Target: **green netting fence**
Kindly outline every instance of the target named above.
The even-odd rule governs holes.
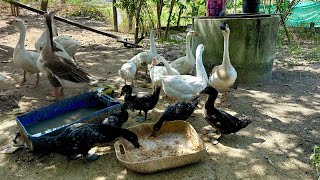
[[[294,8],[292,12],[293,13],[289,15],[287,20],[286,23],[288,26],[301,27],[309,27],[311,22],[315,22],[315,27],[320,27],[320,2],[315,2],[308,1],[304,2],[301,2],[297,4]],[[266,9],[265,13],[268,14],[268,13],[272,13],[276,10],[276,6],[274,5],[266,5]],[[263,12],[263,7],[264,6],[260,5],[260,12]]]
[[[315,23],[315,27],[320,27],[320,3],[318,2],[300,2],[295,6],[291,15],[290,14],[286,23],[288,26],[303,27],[309,27],[311,22],[313,22]]]

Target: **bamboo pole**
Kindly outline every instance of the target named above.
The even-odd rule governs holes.
[[[143,47],[137,44],[131,43],[123,39],[119,36],[106,32],[102,31],[89,27],[83,25],[63,18],[62,17],[54,16],[54,19],[80,28],[88,30],[92,32],[93,32],[110,37],[116,39],[118,43],[119,42],[123,43],[125,47],[133,47],[140,48]],[[47,13],[46,12],[30,7],[23,4],[15,1],[13,0],[3,0],[5,1],[16,6],[32,11],[42,15],[43,14]]]

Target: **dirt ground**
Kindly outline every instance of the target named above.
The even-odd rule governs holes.
[[[205,142],[207,153],[205,157],[198,163],[174,169],[151,174],[140,174],[127,169],[118,162],[113,147],[110,145],[98,161],[88,162],[83,159],[68,161],[66,157],[56,154],[52,154],[45,156],[37,156],[25,149],[18,150],[13,154],[0,154],[0,179],[93,179],[97,180],[110,179],[274,179],[315,179],[315,172],[309,160],[313,145],[320,143],[320,62],[307,62],[303,58],[291,55],[286,47],[277,50],[273,71],[272,81],[259,84],[239,85],[237,89],[231,89],[230,98],[232,106],[223,110],[239,116],[245,115],[253,121],[249,126],[235,135],[225,136],[218,145],[214,145],[210,142]],[[0,112],[0,148],[9,145],[17,129],[15,118],[18,113],[23,113],[52,103],[45,98],[53,89],[46,78],[41,75],[39,88],[33,88],[35,81],[35,75],[27,75],[27,84],[19,86],[22,79],[22,71],[16,68],[12,62],[12,54],[19,37],[17,28],[5,23],[11,18],[5,10],[0,17],[0,93],[14,98],[18,102],[10,101],[0,105],[8,110]],[[80,66],[95,76],[103,78],[100,83],[112,83],[120,86],[124,83],[120,78],[117,71],[123,63],[137,53],[143,49],[129,49],[107,37],[61,23],[57,23],[59,33],[69,35],[82,43],[82,47],[76,55],[76,59]],[[32,13],[23,12],[21,18],[29,22],[25,23],[27,27],[26,49],[34,49],[34,43],[44,29],[41,17]],[[197,132],[201,133],[203,127],[208,126],[202,116],[204,99],[203,99],[195,112],[195,116],[188,119]],[[170,102],[161,96],[159,102],[153,110],[149,112],[150,122],[155,122]],[[103,30],[112,29],[102,22],[81,20],[85,24]],[[168,50],[185,48],[167,44],[157,44],[158,50],[165,55]],[[142,74],[140,71],[136,91],[151,91],[151,89],[140,87],[144,82]],[[87,89],[67,89],[65,98],[81,93]],[[128,127],[138,124],[135,120],[130,118],[124,126]],[[119,35],[132,39],[132,35],[117,33]],[[290,64],[294,58],[300,63]],[[146,50],[149,43],[144,43]]]

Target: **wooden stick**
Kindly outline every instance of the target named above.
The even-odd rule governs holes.
[[[107,36],[116,39],[118,43],[119,42],[123,43],[125,46],[126,47],[134,47],[141,48],[143,47],[137,44],[131,43],[123,39],[119,36],[106,32],[102,31],[89,27],[83,25],[63,18],[62,17],[54,16],[54,19],[80,28],[88,30],[92,32],[93,32]],[[23,4],[15,1],[13,0],[3,0],[5,1],[16,6],[32,11],[42,15],[43,14],[47,13],[46,12],[30,7]]]

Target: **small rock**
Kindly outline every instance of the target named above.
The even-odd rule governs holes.
[[[213,145],[217,145],[219,142],[220,141],[214,140],[212,142]]]

